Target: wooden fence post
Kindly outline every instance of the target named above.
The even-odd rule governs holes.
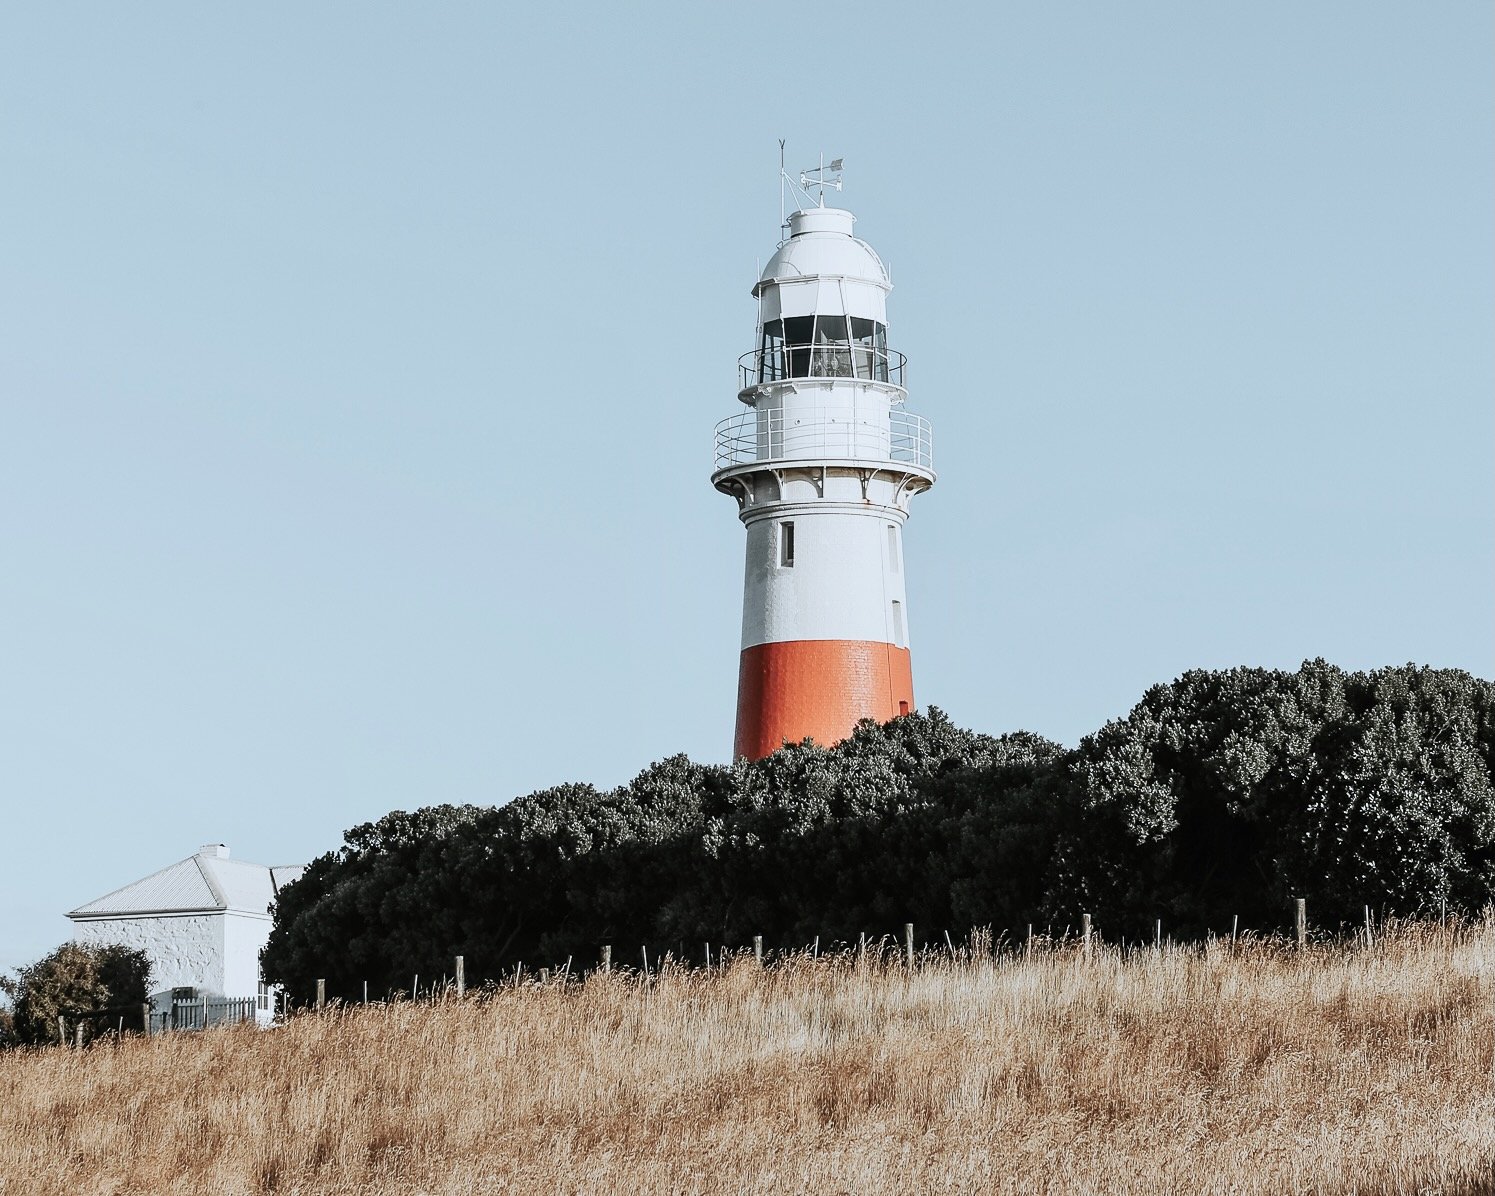
[[[368,1000],[368,983],[366,979],[362,983],[362,1003],[367,1006]]]
[[[1371,910],[1368,904],[1364,906],[1365,930],[1365,941],[1367,949],[1371,949],[1374,945],[1373,924]]]
[[[1157,919],[1155,923],[1155,949],[1161,952],[1162,946],[1161,923],[1161,919]]]
[[[1295,899],[1295,922],[1297,947],[1301,950],[1306,948],[1306,934],[1307,930],[1306,911],[1306,898],[1299,897]]]
[[[647,946],[642,946],[641,951],[644,980],[647,982],[649,978],[649,965],[647,951]]]
[[[539,971],[539,982],[541,986],[548,986],[550,978],[550,968],[541,968]]]
[[[611,967],[611,944],[605,944],[601,946],[600,957],[600,969],[602,973],[606,974],[610,973]]]
[[[151,1031],[151,1007],[148,1002],[141,1004],[143,1032],[148,1036]]]
[[[812,958],[818,958],[819,939],[819,935],[815,935],[812,946]]]
[[[465,958],[462,954],[455,957],[455,984],[458,998],[465,996]]]
[[[709,941],[704,944],[705,964],[705,969],[709,972],[712,966],[711,949]]]
[[[1027,933],[1024,952],[1026,958],[1031,958],[1033,947],[1033,924],[1029,923],[1027,926]]]
[[[761,968],[763,961],[763,939],[761,935],[755,935],[753,938],[753,945],[756,963]]]
[[[319,978],[316,982],[316,1009],[319,1011],[323,1010],[325,1003],[325,998],[326,982],[324,978]]]
[[[906,923],[904,927],[904,934],[905,958],[906,966],[911,970],[914,966],[914,924]]]
[[[1090,913],[1082,913],[1082,944],[1083,956],[1088,960],[1091,954],[1092,920]]]
[[[1232,928],[1231,937],[1232,947],[1234,948],[1237,942],[1238,920],[1238,914],[1232,916]]]

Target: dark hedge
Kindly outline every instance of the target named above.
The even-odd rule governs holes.
[[[1195,671],[1149,690],[1126,718],[1109,723],[1071,750],[1027,732],[994,737],[957,728],[939,710],[860,728],[834,749],[795,744],[757,762],[709,767],[678,756],[653,764],[630,783],[605,794],[586,784],[562,784],[495,808],[434,806],[356,827],[280,896],[264,971],[304,1001],[323,976],[333,997],[408,988],[415,972],[433,981],[464,955],[469,981],[496,976],[522,959],[528,966],[589,965],[604,942],[625,962],[642,946],[699,960],[704,942],[741,946],[756,934],[781,947],[895,933],[910,920],[933,940],[980,925],[1020,933],[1030,923],[1062,929],[1088,910],[1109,937],[1145,937],[1158,917],[1175,937],[1240,926],[1267,931],[1286,924],[1291,896],[1306,896],[1317,926],[1357,920],[1365,903],[1386,915],[1482,907],[1495,878],[1494,686],[1461,671],[1407,666],[1350,674],[1316,659],[1296,670]]]

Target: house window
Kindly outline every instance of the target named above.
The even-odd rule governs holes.
[[[257,1009],[263,1011],[267,1011],[271,1009],[271,991],[269,985],[262,981],[258,983],[257,1000]]]
[[[791,520],[780,523],[779,548],[779,565],[784,568],[793,567],[795,563],[795,525]]]

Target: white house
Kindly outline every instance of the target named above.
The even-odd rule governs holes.
[[[211,843],[200,848],[196,854],[68,912],[75,925],[75,939],[87,943],[116,943],[145,950],[152,964],[152,1011],[164,1024],[202,1024],[208,1020],[242,1016],[251,1007],[261,1023],[273,1017],[274,995],[262,982],[258,958],[271,930],[270,906],[282,887],[302,875],[303,866],[274,867],[231,859],[227,846]]]

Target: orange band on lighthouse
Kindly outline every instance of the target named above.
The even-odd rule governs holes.
[[[740,666],[735,755],[752,759],[762,758],[784,745],[809,737],[824,747],[848,737],[858,721],[866,717],[882,723],[914,709],[910,650],[878,641],[802,640],[759,644],[742,650]]]

